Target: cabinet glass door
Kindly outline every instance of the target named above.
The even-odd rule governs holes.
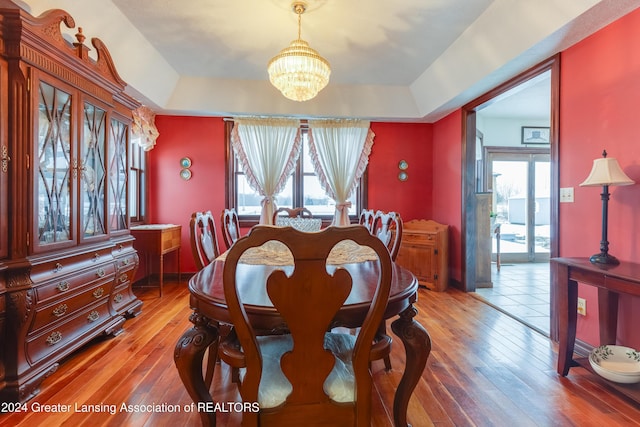
[[[128,175],[127,154],[127,149],[129,130],[129,126],[121,121],[111,118],[109,136],[109,199],[108,204],[109,208],[110,228],[111,231],[127,230],[128,219],[127,200],[127,179]]]
[[[80,199],[82,235],[86,237],[98,236],[106,234],[105,205],[106,165],[105,151],[106,145],[106,111],[89,103],[85,103],[84,108],[80,171],[81,175],[80,186]]]
[[[71,126],[72,98],[70,94],[48,84],[40,82],[38,91],[37,133],[37,169],[36,192],[38,236],[37,241],[41,244],[50,244],[72,240],[71,227],[72,223],[71,176]]]

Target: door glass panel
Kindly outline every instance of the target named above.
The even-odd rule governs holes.
[[[67,241],[71,239],[71,205],[70,192],[71,180],[70,176],[71,154],[70,148],[71,110],[72,105],[71,95],[57,88],[41,82],[39,86],[39,99],[37,120],[38,140],[37,150],[38,160],[38,170],[36,187],[38,220],[38,241],[43,244]]]
[[[123,230],[127,228],[128,221],[127,198],[127,184],[128,174],[127,157],[126,153],[127,148],[129,128],[126,124],[113,118],[110,122],[109,139],[109,169],[110,173],[109,182],[109,192],[108,205],[111,231]]]
[[[106,180],[105,159],[105,137],[106,115],[105,111],[85,102],[84,109],[84,122],[80,170],[81,174],[80,186],[81,184],[80,199],[82,214],[81,219],[83,236],[88,237],[106,234],[105,209],[104,200]]]
[[[494,183],[493,193],[495,198],[496,212],[496,221],[501,224],[501,253],[527,253],[527,193],[528,161],[492,161],[492,167]]]
[[[534,161],[535,175],[535,186],[534,190],[535,198],[535,207],[534,211],[535,219],[535,242],[534,249],[536,253],[549,253],[550,249],[550,178],[551,176],[549,159],[543,161]]]

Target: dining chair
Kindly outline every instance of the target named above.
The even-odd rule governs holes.
[[[372,376],[369,368],[370,354],[378,326],[382,322],[390,292],[392,264],[388,251],[383,243],[360,226],[329,227],[317,233],[305,233],[292,228],[282,228],[258,225],[235,243],[227,253],[223,273],[224,296],[238,342],[234,344],[226,340],[220,347],[221,358],[234,366],[243,366],[239,390],[244,402],[257,402],[260,410],[243,412],[242,426],[306,426],[330,425],[371,426]],[[289,333],[281,335],[257,336],[246,313],[236,285],[236,275],[239,259],[248,249],[259,246],[269,241],[278,241],[287,246],[293,256],[293,271],[278,266],[265,280],[266,293],[288,328]],[[342,240],[351,240],[374,251],[378,260],[376,290],[366,317],[357,336],[346,333],[328,332],[337,313],[344,304],[354,285],[347,270],[338,266],[333,270],[327,267],[326,261],[332,248]]]
[[[393,212],[389,212],[377,211],[374,216],[371,232],[384,243],[388,250],[391,258],[395,263],[400,247],[402,238],[403,222],[399,213]],[[392,339],[386,332],[386,323],[383,321],[380,326],[378,333],[378,342],[372,360],[383,360],[387,371],[391,370],[391,366],[390,355]]]
[[[374,218],[372,226],[372,233],[385,243],[389,251],[392,261],[396,260],[400,247],[402,239],[403,222],[399,213],[393,212],[389,212],[377,211]]]
[[[302,218],[313,218],[313,213],[306,208],[302,207],[294,208],[280,207],[274,212],[272,221],[275,226],[278,215],[282,215],[291,218],[301,217]]]
[[[238,215],[234,207],[229,209],[224,209],[222,212],[221,222],[222,226],[223,237],[227,250],[240,236],[240,228]]]
[[[359,224],[365,226],[369,232],[371,232],[373,227],[373,222],[375,217],[375,213],[373,209],[363,209],[359,217]]]
[[[198,270],[202,269],[219,256],[219,251],[216,232],[214,219],[211,212],[212,211],[192,212],[190,223],[190,237],[192,253]]]
[[[200,270],[209,264],[219,256],[219,251],[216,232],[214,219],[211,211],[199,211],[192,213],[190,223],[190,240],[192,252],[197,269]],[[211,384],[216,363],[218,359],[217,353],[209,351],[207,361],[205,380],[208,385]],[[221,334],[227,335],[228,331],[226,331]]]

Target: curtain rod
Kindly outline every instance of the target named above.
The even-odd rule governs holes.
[[[308,127],[308,123],[307,119],[300,119],[299,118],[301,127]],[[234,118],[230,117],[223,117],[223,121],[226,122],[234,122]]]

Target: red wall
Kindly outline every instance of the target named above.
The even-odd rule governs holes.
[[[575,203],[560,203],[560,256],[589,256],[598,252],[601,238],[601,187],[578,187],[589,173],[593,161],[606,149],[610,157],[615,157],[629,177],[640,184],[640,137],[638,133],[638,102],[640,96],[640,36],[640,8],[562,53],[561,57],[560,132],[560,187],[575,187]],[[640,262],[640,226],[639,215],[640,207],[639,186],[610,187],[608,240],[610,253],[622,260]],[[640,298],[621,297],[619,328],[619,341],[631,347],[640,348],[640,335],[629,326],[640,323]],[[587,299],[587,316],[579,318],[578,337],[593,345],[598,344],[597,307],[597,291],[591,286],[580,286],[579,294]]]
[[[187,117],[177,116],[156,116],[156,125],[160,133],[156,146],[149,153],[149,223],[172,223],[182,225],[182,241],[180,253],[182,271],[191,272],[196,270],[190,248],[189,220],[192,212],[210,210],[217,216],[224,208],[225,196],[225,162],[224,121],[220,118]],[[186,182],[179,175],[181,170],[180,161],[184,157],[189,157],[192,161],[192,178]],[[178,271],[173,255],[167,255],[165,268],[167,272]],[[224,246],[222,236],[218,231],[219,242]]]
[[[182,225],[181,268],[182,272],[192,272],[196,270],[190,248],[189,221],[192,212],[199,210],[211,210],[216,216],[225,208],[225,160],[224,121],[218,117],[156,116],[156,125],[160,134],[156,146],[149,154],[149,190],[150,194],[149,221],[153,223],[172,223]],[[368,201],[370,209],[397,210],[405,220],[431,217],[432,189],[431,124],[372,123],[371,128],[376,135],[369,161]],[[180,178],[180,159],[186,156],[192,159],[192,177],[188,182]],[[409,179],[404,182],[398,180],[398,162],[403,159],[409,163]],[[174,257],[169,254],[166,258],[165,272],[177,272],[177,265]],[[218,229],[218,241],[224,251],[224,242]],[[145,271],[142,265],[139,276]]]
[[[434,220],[449,225],[449,231],[450,275],[451,279],[460,282],[462,277],[462,250],[461,246],[462,200],[461,192],[462,184],[462,175],[461,171],[462,163],[462,116],[459,110],[435,123],[433,129],[433,207],[432,216]]]
[[[404,222],[414,219],[431,219],[432,205],[433,174],[432,145],[432,124],[372,123],[371,128],[375,135],[374,143],[369,161],[368,186],[368,207],[375,210],[392,211],[399,212]],[[398,176],[399,170],[398,165],[401,160],[407,161],[408,165],[406,171],[409,178],[405,181],[399,181]]]

